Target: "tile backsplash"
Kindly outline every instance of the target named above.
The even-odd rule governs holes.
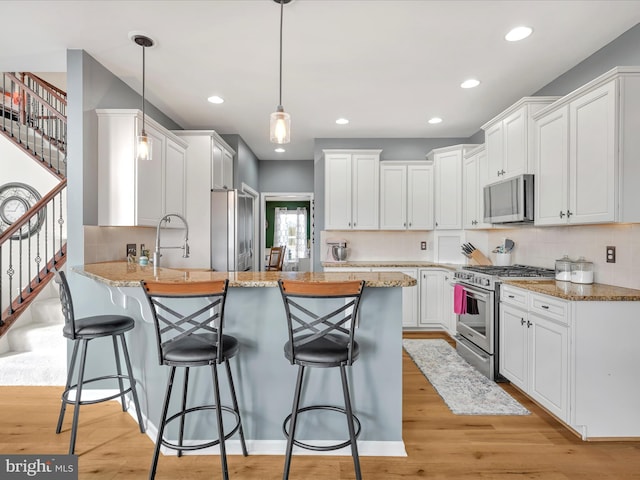
[[[496,259],[492,251],[508,237],[516,243],[512,253],[512,263],[554,268],[556,260],[566,254],[573,259],[583,256],[594,264],[594,282],[631,288],[640,289],[640,224],[609,224],[605,225],[549,227],[519,226],[515,228],[498,228],[490,230],[456,231],[322,231],[320,237],[320,261],[332,261],[326,242],[329,237],[347,240],[349,249],[348,260],[357,261],[380,260],[434,261],[444,263],[465,263],[466,259],[458,254],[459,243],[471,242],[495,263]],[[606,246],[616,246],[616,263],[606,263]],[[427,242],[428,248],[425,252],[419,249],[421,241]]]
[[[640,289],[640,224],[608,224],[604,225],[553,227],[527,227],[493,230],[488,231],[488,246],[492,249],[503,242],[503,238],[510,238],[516,243],[512,255],[512,263],[526,264],[550,268],[554,268],[556,260],[567,254],[572,260],[582,256],[594,263],[594,282]],[[616,246],[616,263],[606,263],[606,246]]]

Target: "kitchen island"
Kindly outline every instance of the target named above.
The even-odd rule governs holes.
[[[236,337],[241,345],[240,353],[231,361],[249,454],[284,454],[285,440],[281,430],[282,421],[290,412],[297,371],[283,356],[283,347],[287,339],[285,313],[277,283],[279,277],[317,282],[365,279],[366,285],[361,304],[356,338],[361,347],[360,357],[351,368],[350,381],[354,410],[362,423],[362,431],[358,442],[361,455],[379,455],[402,456],[406,454],[402,437],[402,288],[416,285],[415,279],[397,272],[321,273],[307,272],[213,272],[205,270],[158,268],[123,262],[109,262],[73,267],[73,271],[98,282],[110,299],[115,311],[129,315],[136,319],[136,327],[128,337],[134,372],[140,386],[138,393],[149,436],[154,440],[169,368],[158,365],[154,332],[150,311],[140,285],[141,280],[146,279],[172,283],[194,282],[228,278],[230,287],[227,298],[225,314],[225,332]],[[338,369],[319,369],[310,374],[303,403],[343,405]],[[329,413],[317,418],[309,415],[309,421],[301,425],[300,438],[327,444],[345,440],[347,433],[343,416]],[[194,389],[190,393],[190,403],[209,402],[212,397],[211,382],[208,371],[192,371]],[[211,439],[216,428],[213,419],[203,418],[185,433],[191,440]],[[227,443],[229,454],[241,454],[239,442],[234,435]],[[351,455],[348,448],[331,452],[336,455]],[[229,404],[228,390],[223,386],[223,404]],[[214,453],[218,450],[210,449],[201,453]],[[169,430],[170,437],[176,433]]]

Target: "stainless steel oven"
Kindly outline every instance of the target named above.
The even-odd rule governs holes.
[[[501,267],[497,266],[466,266],[454,273],[456,285],[453,290],[463,297],[458,299],[462,307],[457,316],[456,329],[457,352],[479,371],[492,380],[500,381],[502,378],[499,373],[499,346],[498,342],[500,287],[502,277],[517,278],[527,278],[554,277],[555,270],[519,265]]]
[[[478,288],[463,284],[461,284],[465,298],[464,303],[466,307],[464,312],[459,314],[457,320],[457,332],[461,335],[474,343],[474,344],[490,354],[494,354],[494,317],[496,309],[495,300],[495,292]]]

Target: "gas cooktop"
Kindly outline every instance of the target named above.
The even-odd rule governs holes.
[[[552,269],[523,265],[498,266],[491,265],[487,266],[464,266],[453,274],[456,280],[463,283],[479,286],[489,290],[495,290],[496,286],[502,278],[509,278],[513,279],[518,278],[526,279],[537,278],[555,278],[555,271]]]
[[[539,267],[523,265],[497,266],[489,265],[487,266],[462,266],[463,270],[494,276],[503,277],[532,277],[553,278],[555,275],[555,270]]]

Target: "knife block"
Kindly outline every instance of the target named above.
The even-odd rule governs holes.
[[[480,265],[492,265],[492,263],[490,259],[485,256],[482,252],[476,249],[470,255],[471,260],[475,262],[475,264]]]

